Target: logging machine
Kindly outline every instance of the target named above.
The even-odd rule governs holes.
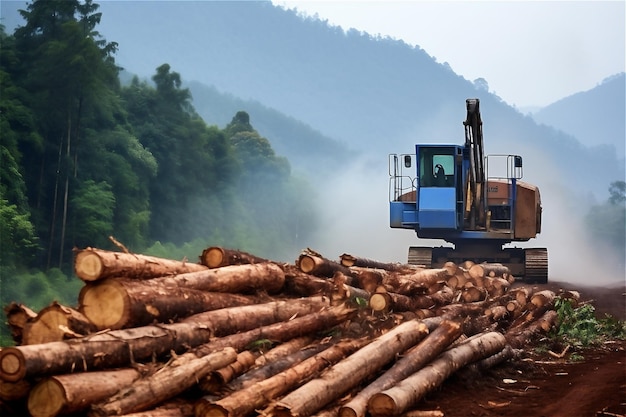
[[[484,155],[482,124],[478,99],[466,99],[467,116],[463,124],[465,128],[465,145],[415,144],[415,154],[390,154],[389,159],[389,176],[390,224],[392,228],[413,229],[419,238],[444,240],[453,246],[429,247],[409,247],[408,263],[425,265],[429,267],[441,267],[446,261],[461,262],[465,261],[501,263],[506,266],[515,277],[528,282],[545,283],[548,279],[548,257],[546,248],[529,248],[503,247],[512,242],[528,241],[540,233],[542,209],[539,190],[536,186],[520,181],[523,173],[521,155]]]

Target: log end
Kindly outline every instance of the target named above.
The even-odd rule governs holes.
[[[85,281],[93,281],[99,279],[104,269],[104,266],[102,260],[98,254],[90,250],[79,251],[76,256],[75,261],[75,274],[81,279]]]
[[[388,395],[383,392],[374,394],[369,400],[367,409],[369,413],[373,416],[390,416],[398,414],[396,411],[396,406],[395,402],[392,397]]]
[[[65,399],[65,392],[62,386],[55,379],[45,379],[33,387],[29,395],[27,403],[27,407],[31,416],[34,417],[53,417],[58,415],[63,409],[66,404]]]
[[[194,408],[194,412],[196,417],[228,417],[230,414],[228,410],[218,404],[214,403],[209,399],[204,399],[204,398],[197,402]]]
[[[215,268],[220,267],[225,265],[225,257],[226,257],[224,249],[220,247],[211,247],[204,250],[202,256],[202,264],[210,268]]]
[[[25,377],[26,371],[26,362],[23,354],[17,347],[7,347],[0,350],[0,379],[10,382],[16,382],[21,380]]]
[[[115,280],[108,279],[93,285],[88,285],[84,286],[79,295],[80,311],[98,330],[111,329],[120,329],[120,323],[125,323],[127,318],[130,313],[130,303],[128,295],[121,285],[117,284]]]

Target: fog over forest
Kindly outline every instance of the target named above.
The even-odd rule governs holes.
[[[606,202],[610,182],[626,180],[624,149],[615,147],[624,137],[624,90],[609,96],[594,94],[591,106],[612,108],[614,130],[608,131],[598,120],[588,119],[587,127],[607,139],[591,142],[574,131],[564,132],[550,122],[561,117],[539,112],[536,120],[512,107],[488,90],[488,79],[478,83],[458,76],[444,63],[439,63],[425,51],[396,40],[383,39],[354,31],[348,32],[313,19],[305,19],[265,2],[100,2],[102,15],[99,31],[106,40],[118,42],[117,64],[147,81],[161,63],[168,63],[191,89],[195,109],[207,123],[224,127],[237,110],[249,112],[251,124],[270,141],[277,153],[288,158],[294,171],[316,185],[322,222],[314,239],[294,249],[290,262],[307,246],[334,260],[344,252],[383,261],[405,262],[409,246],[443,243],[418,241],[414,232],[389,228],[388,157],[390,153],[412,153],[416,143],[464,144],[465,98],[478,97],[481,101],[486,153],[522,154],[524,162],[524,180],[540,188],[543,206],[543,230],[537,239],[517,246],[549,248],[551,280],[581,283],[617,283],[624,277],[616,276],[614,265],[623,265],[625,255],[589,238],[583,221],[592,206]],[[564,96],[562,111],[582,120],[576,107],[568,107]],[[3,16],[10,18],[8,3],[23,7],[23,2],[3,2]],[[615,85],[613,80],[598,80],[599,86]],[[623,73],[616,78],[623,86]],[[213,89],[211,100],[207,88]]]

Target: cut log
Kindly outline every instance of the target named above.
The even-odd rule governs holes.
[[[178,361],[177,366],[167,366],[161,369],[157,373],[136,382],[129,387],[123,389],[105,402],[92,406],[89,416],[107,416],[124,414],[146,410],[157,405],[165,400],[173,398],[193,386],[199,379],[204,377],[212,371],[223,367],[237,358],[237,352],[231,348],[225,348],[201,358],[196,358],[184,364]]]
[[[514,348],[522,348],[527,345],[529,342],[546,333],[555,325],[558,314],[553,310],[548,310],[535,320],[524,322],[508,329],[505,334],[507,342]]]
[[[158,407],[151,410],[141,411],[143,412],[125,414],[123,417],[195,417],[194,408],[194,404],[189,401],[179,398],[171,400],[165,402]]]
[[[404,354],[395,363],[391,368],[373,382],[359,392],[347,403],[340,408],[339,413],[339,417],[363,417],[366,415],[367,403],[370,397],[379,392],[391,387],[400,381],[416,372],[421,368],[431,361],[437,356],[462,334],[462,328],[459,323],[447,320],[445,320],[423,340]]]
[[[500,277],[506,279],[510,275],[510,271],[508,267],[504,265],[497,263],[482,263],[473,265],[469,270],[469,274],[474,278],[479,279],[486,277]]]
[[[92,323],[82,314],[78,310],[62,305],[57,302],[53,303],[39,312],[35,318],[28,321],[24,327],[23,334],[23,344],[37,344],[85,336],[99,329]]]
[[[260,353],[248,350],[238,353],[236,361],[222,368],[216,370],[210,373],[204,378],[198,382],[199,387],[205,392],[217,392],[224,387],[225,384],[247,371],[256,364],[255,362]]]
[[[305,297],[316,295],[324,295],[332,299],[336,289],[336,288],[333,282],[327,279],[319,278],[301,271],[294,266],[284,266],[285,276],[285,284],[283,290],[284,294]]]
[[[212,246],[203,250],[200,260],[202,264],[210,268],[216,268],[231,265],[253,264],[269,262],[269,260],[238,250],[228,249],[216,246]]]
[[[140,327],[99,333],[80,338],[59,342],[19,346],[5,348],[0,351],[0,379],[15,382],[28,377],[128,366],[132,360],[139,360],[172,352],[179,353],[206,343],[216,336],[254,329],[257,336],[260,325],[288,319],[292,316],[318,310],[323,307],[324,300],[304,299],[297,302],[278,302],[216,310],[189,317],[183,322]]]
[[[24,327],[29,320],[36,318],[37,313],[25,305],[14,302],[9,303],[4,309],[7,319],[7,323],[10,329],[13,340],[18,344],[22,343]]]
[[[352,276],[350,269],[337,262],[327,259],[315,252],[310,250],[306,250],[300,254],[297,263],[298,267],[302,272],[320,277],[332,278],[336,271],[341,272],[348,276]]]
[[[436,359],[428,365],[405,379],[393,387],[373,395],[368,402],[368,412],[374,416],[387,416],[401,414],[417,404],[423,397],[427,393],[442,383],[454,372],[466,365],[493,355],[502,350],[506,346],[506,341],[503,335],[497,332],[490,332],[469,340],[444,352]]]
[[[248,295],[202,291],[170,284],[158,279],[140,281],[127,279],[105,279],[83,286],[79,294],[79,308],[86,318],[100,330],[107,329],[119,329],[146,325],[156,322],[167,323],[199,313],[212,310],[253,304],[262,302],[262,298]]]
[[[359,284],[359,287],[371,293],[375,292],[377,288],[383,284],[386,276],[388,275],[386,271],[379,269],[371,269],[364,268],[355,270]]]
[[[391,263],[381,262],[365,258],[359,257],[344,253],[340,257],[340,262],[342,266],[349,267],[356,267],[369,268],[380,269],[388,271],[405,271],[411,267],[404,264],[396,263]]]
[[[303,349],[313,341],[313,338],[309,336],[304,336],[289,340],[283,343],[263,354],[259,353],[250,367],[256,368],[252,370],[246,370],[238,373],[230,371],[233,367],[229,366],[214,372],[199,382],[200,389],[205,393],[214,394],[221,392],[231,392],[236,391],[259,380],[265,379],[283,370],[280,365],[276,366],[285,358],[293,354],[302,354],[302,352],[313,352],[313,349]]]
[[[424,295],[419,295],[411,297],[404,295],[395,293],[383,292],[378,292],[371,295],[369,301],[369,305],[372,310],[377,312],[398,311],[413,311],[423,309],[428,309],[436,305],[430,296]]]
[[[424,294],[429,292],[429,288],[442,282],[444,282],[449,278],[447,269],[443,268],[437,269],[426,269],[417,271],[410,274],[401,274],[393,273],[388,275],[384,282],[384,284],[390,291],[405,295],[411,296],[419,294]]]
[[[530,299],[531,308],[540,308],[546,305],[550,305],[555,299],[556,295],[553,291],[549,290],[544,290],[533,293]]]
[[[260,381],[246,388],[241,389],[222,399],[214,401],[210,398],[205,398],[196,404],[196,417],[244,416],[265,405],[274,398],[279,397],[323,370],[333,363],[337,362],[362,346],[367,341],[352,339],[337,343],[317,354],[297,364],[274,376]]]
[[[125,277],[137,279],[145,279],[205,270],[206,266],[200,264],[129,253],[108,251],[92,248],[81,250],[75,250],[74,269],[76,276],[84,281],[92,281],[112,277]]]
[[[372,377],[399,354],[414,346],[428,334],[428,327],[419,320],[413,320],[399,325],[388,332],[378,337],[373,341],[348,357],[330,368],[319,377],[310,381],[287,395],[272,405],[263,412],[267,414],[275,414],[279,416],[295,416],[304,417],[309,416],[318,411],[367,379]]]
[[[21,380],[16,382],[9,382],[0,380],[0,399],[5,401],[10,402],[16,401],[21,399],[27,397],[32,387],[30,382],[25,380]]]
[[[277,293],[282,290],[285,279],[284,271],[277,264],[270,262],[256,264],[240,265],[234,265],[182,274],[170,277],[154,278],[150,283],[159,283],[169,286],[176,286],[206,291],[226,293],[252,293],[261,290],[270,293]]]
[[[298,337],[314,334],[319,331],[326,330],[332,328],[356,315],[357,309],[343,304],[337,306],[329,307],[317,312],[298,317],[292,319],[288,321],[283,321],[249,330],[245,332],[233,334],[216,339],[210,342],[192,349],[190,353],[199,356],[204,356],[218,349],[226,347],[232,347],[239,351],[245,349],[252,343],[259,340],[268,340],[276,342],[283,342]]]
[[[53,417],[58,415],[75,413],[87,410],[91,405],[104,400],[113,395],[121,389],[130,385],[142,376],[136,369],[122,369],[112,371],[88,372],[53,376],[42,380],[34,386],[29,395],[27,404],[29,412],[32,417]]]

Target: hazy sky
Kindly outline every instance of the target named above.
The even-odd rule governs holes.
[[[440,62],[447,62],[456,73],[471,81],[480,77],[487,80],[491,91],[508,103],[517,107],[544,106],[577,92],[591,89],[608,76],[625,71],[626,4],[623,0],[603,1],[428,1],[424,0],[402,1],[322,1],[283,1],[273,0],[274,4],[295,8],[311,16],[317,15],[330,24],[403,40],[410,45],[417,45]]]

